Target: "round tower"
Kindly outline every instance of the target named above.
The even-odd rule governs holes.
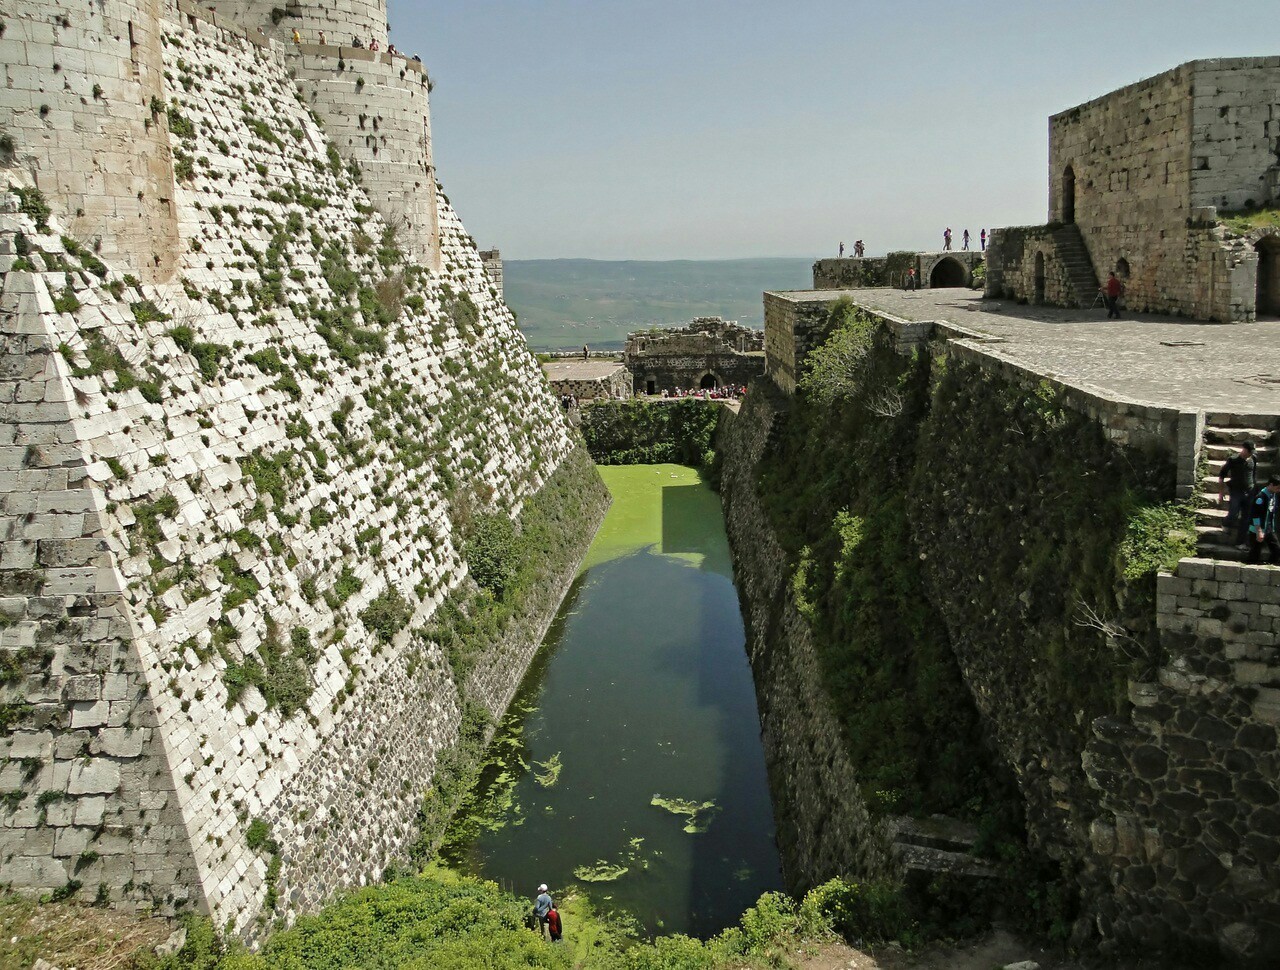
[[[172,159],[160,112],[153,112],[163,98],[160,29],[161,0],[118,0],[97,4],[71,3],[64,0],[12,0],[7,4],[3,45],[10,85],[0,92],[0,128],[13,142],[2,163],[27,171],[76,240],[96,248],[102,257],[146,281],[167,280],[176,264],[178,241]]]

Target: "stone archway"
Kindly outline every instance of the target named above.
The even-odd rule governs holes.
[[[1033,302],[1036,304],[1043,304],[1045,300],[1046,282],[1046,273],[1045,258],[1043,252],[1037,252],[1035,259],[1034,284],[1034,298]]]
[[[961,262],[951,257],[945,257],[935,264],[930,273],[929,286],[935,288],[962,287],[968,284],[969,273]]]
[[[699,383],[699,388],[705,390],[713,390],[719,387],[719,383],[716,377],[712,372],[707,372],[701,379]]]
[[[1257,271],[1256,314],[1257,318],[1268,317],[1280,317],[1280,236],[1269,236],[1260,240],[1255,247],[1258,257]]]
[[[1074,170],[1071,165],[1067,165],[1063,172],[1061,188],[1061,222],[1069,224],[1076,222],[1076,182]]]

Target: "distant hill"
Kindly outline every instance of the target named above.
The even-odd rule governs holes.
[[[800,289],[810,287],[812,260],[795,258],[708,261],[601,261],[577,259],[510,261],[503,264],[506,302],[517,312],[519,325],[534,350],[575,349],[586,343],[594,349],[621,349],[628,332],[651,327],[684,325],[696,316],[717,315],[755,327],[763,326],[762,292],[772,289]]]

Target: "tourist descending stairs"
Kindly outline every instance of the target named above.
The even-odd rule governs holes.
[[[1053,230],[1054,243],[1057,257],[1067,271],[1076,305],[1080,308],[1086,309],[1092,306],[1097,296],[1100,286],[1094,266],[1079,229],[1075,224],[1064,224]]]
[[[1273,415],[1207,414],[1203,451],[1204,472],[1197,495],[1197,555],[1201,558],[1241,561],[1246,553],[1237,547],[1235,534],[1228,535],[1225,530],[1227,504],[1218,502],[1218,476],[1223,463],[1247,441],[1253,441],[1257,447],[1257,477],[1259,484],[1264,483],[1270,475],[1280,473],[1277,451],[1280,446],[1280,419]]]

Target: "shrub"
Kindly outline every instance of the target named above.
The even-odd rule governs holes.
[[[408,624],[412,611],[408,603],[395,588],[389,588],[368,605],[359,615],[366,628],[373,633],[379,642],[390,643],[396,634]]]
[[[19,211],[32,218],[38,231],[43,232],[48,230],[48,219],[53,212],[42,192],[36,188],[28,188],[18,187],[13,190],[19,196]]]
[[[500,514],[478,516],[474,519],[471,534],[464,543],[464,552],[471,577],[480,587],[489,591],[496,598],[501,599],[508,585],[518,572],[520,555],[519,540],[515,525],[509,517]]]

